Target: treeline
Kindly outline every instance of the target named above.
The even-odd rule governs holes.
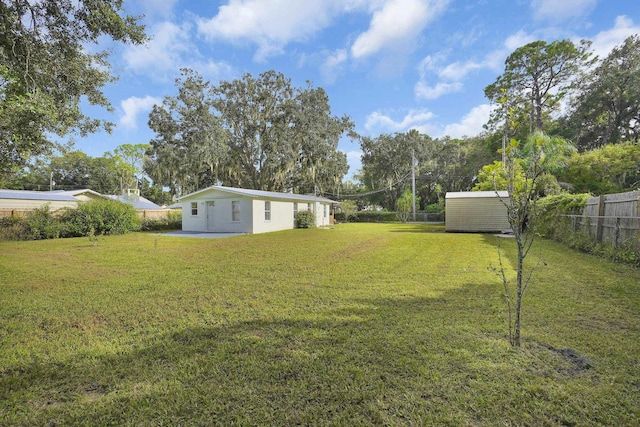
[[[443,203],[445,192],[494,188],[500,185],[501,149],[512,140],[522,140],[538,130],[554,138],[564,138],[575,150],[564,153],[566,166],[547,178],[544,194],[554,194],[562,190],[598,194],[624,191],[640,184],[638,136],[640,119],[640,36],[633,35],[604,58],[594,58],[588,42],[574,43],[568,40],[549,42],[537,41],[518,48],[506,59],[504,72],[483,91],[494,107],[484,132],[478,136],[458,138],[433,138],[414,130],[372,137],[357,135],[351,118],[333,116],[325,90],[310,85],[295,88],[283,74],[271,70],[256,76],[247,74],[236,80],[211,84],[193,70],[185,69],[176,81],[177,93],[152,108],[148,123],[156,136],[147,144],[125,144],[97,159],[68,147],[62,148],[55,157],[48,153],[32,158],[26,167],[3,172],[0,182],[6,188],[44,189],[55,182],[55,188],[91,188],[102,193],[115,193],[132,186],[140,188],[143,195],[159,204],[169,204],[172,198],[215,184],[264,190],[321,194],[337,200],[353,200],[359,208],[378,206],[392,212],[411,183],[413,167],[420,210],[431,210]],[[338,150],[338,143],[346,137],[361,144],[363,169],[354,172],[352,181],[343,180],[349,171],[345,154]]]
[[[415,162],[417,192],[422,210],[441,202],[446,191],[507,189],[500,152],[513,141],[521,141],[534,132],[540,131],[554,138],[563,138],[571,149],[559,154],[564,165],[555,174],[544,176],[543,195],[556,194],[561,191],[598,194],[620,192],[636,188],[640,183],[640,149],[638,142],[640,119],[640,35],[629,36],[605,58],[594,58],[588,42],[574,43],[568,40],[550,42],[536,41],[517,49],[506,59],[504,73],[485,89],[485,94],[495,108],[483,134],[475,137],[434,139],[414,131],[362,139],[363,169],[356,177],[359,182],[342,191],[362,194],[359,204],[377,204],[389,210],[394,210],[404,191],[410,187],[411,163]]]

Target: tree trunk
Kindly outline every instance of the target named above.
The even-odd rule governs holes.
[[[524,261],[524,247],[521,241],[521,237],[517,235],[518,257],[517,268],[516,291],[515,319],[514,324],[514,328],[513,345],[516,347],[520,347],[521,343],[521,312],[523,292],[523,277],[524,269],[523,265]]]

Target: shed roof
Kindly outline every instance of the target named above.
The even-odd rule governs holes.
[[[465,192],[447,192],[445,196],[446,199],[463,198],[508,198],[509,196],[508,191],[469,191]]]
[[[338,202],[322,197],[311,195],[305,195],[289,193],[267,191],[219,186],[212,186],[178,198],[179,201],[197,196],[208,191],[215,190],[233,195],[245,196],[253,198],[287,200],[291,201],[310,202],[339,203]]]
[[[10,199],[33,200],[50,201],[73,202],[78,202],[76,198],[69,194],[57,192],[43,191],[13,190],[0,189],[0,199]]]

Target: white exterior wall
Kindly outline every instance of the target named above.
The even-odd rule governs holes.
[[[508,220],[506,207],[495,193],[482,197],[473,196],[463,197],[446,198],[446,214],[445,219],[446,231],[463,232],[498,232],[510,229],[511,227]]]
[[[330,226],[330,204],[318,202],[314,203],[315,208],[316,224],[317,227]],[[326,217],[325,214],[325,205],[326,207]]]
[[[253,202],[253,210],[254,214],[253,221],[253,233],[261,233],[291,229],[295,228],[294,219],[293,202],[284,201],[266,200],[255,199]],[[265,220],[265,201],[270,201],[271,207],[271,218],[269,221]]]
[[[205,201],[201,200],[192,200],[198,204],[198,211],[196,216],[192,215],[191,203],[192,201],[189,201],[181,203],[182,207],[182,230],[187,231],[206,231],[206,205]]]
[[[231,198],[225,195],[223,196],[212,194],[207,194],[201,198],[185,201],[181,204],[183,209],[182,222],[182,230],[189,231],[229,233],[253,233],[252,208],[252,200],[248,198],[238,197]],[[240,203],[240,221],[233,221],[232,208],[234,200]],[[198,203],[198,213],[196,216],[192,215],[191,205],[192,201]],[[212,201],[213,206],[209,205]]]

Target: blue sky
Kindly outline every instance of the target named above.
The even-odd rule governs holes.
[[[112,134],[99,133],[83,138],[74,137],[75,146],[92,156],[100,156],[121,144],[148,143],[154,134],[146,125],[152,105],[178,93],[174,82],[183,67],[192,68],[216,85],[220,80],[233,80],[248,72],[255,75],[273,69],[289,77],[295,87],[305,86],[307,81],[327,91],[333,115],[350,115],[360,134],[370,136],[416,129],[433,137],[477,135],[491,112],[482,90],[504,71],[504,59],[518,47],[535,40],[589,39],[595,53],[602,57],[631,34],[640,34],[640,0],[228,0],[224,1],[126,0],[124,6],[128,14],[145,15],[143,21],[152,39],[144,46],[120,46],[105,40],[102,47],[112,50],[111,63],[119,81],[104,88],[115,109],[113,115],[94,107],[86,110],[92,115],[112,120],[117,126]],[[360,147],[344,139],[339,148],[348,155],[350,174],[360,168]]]

